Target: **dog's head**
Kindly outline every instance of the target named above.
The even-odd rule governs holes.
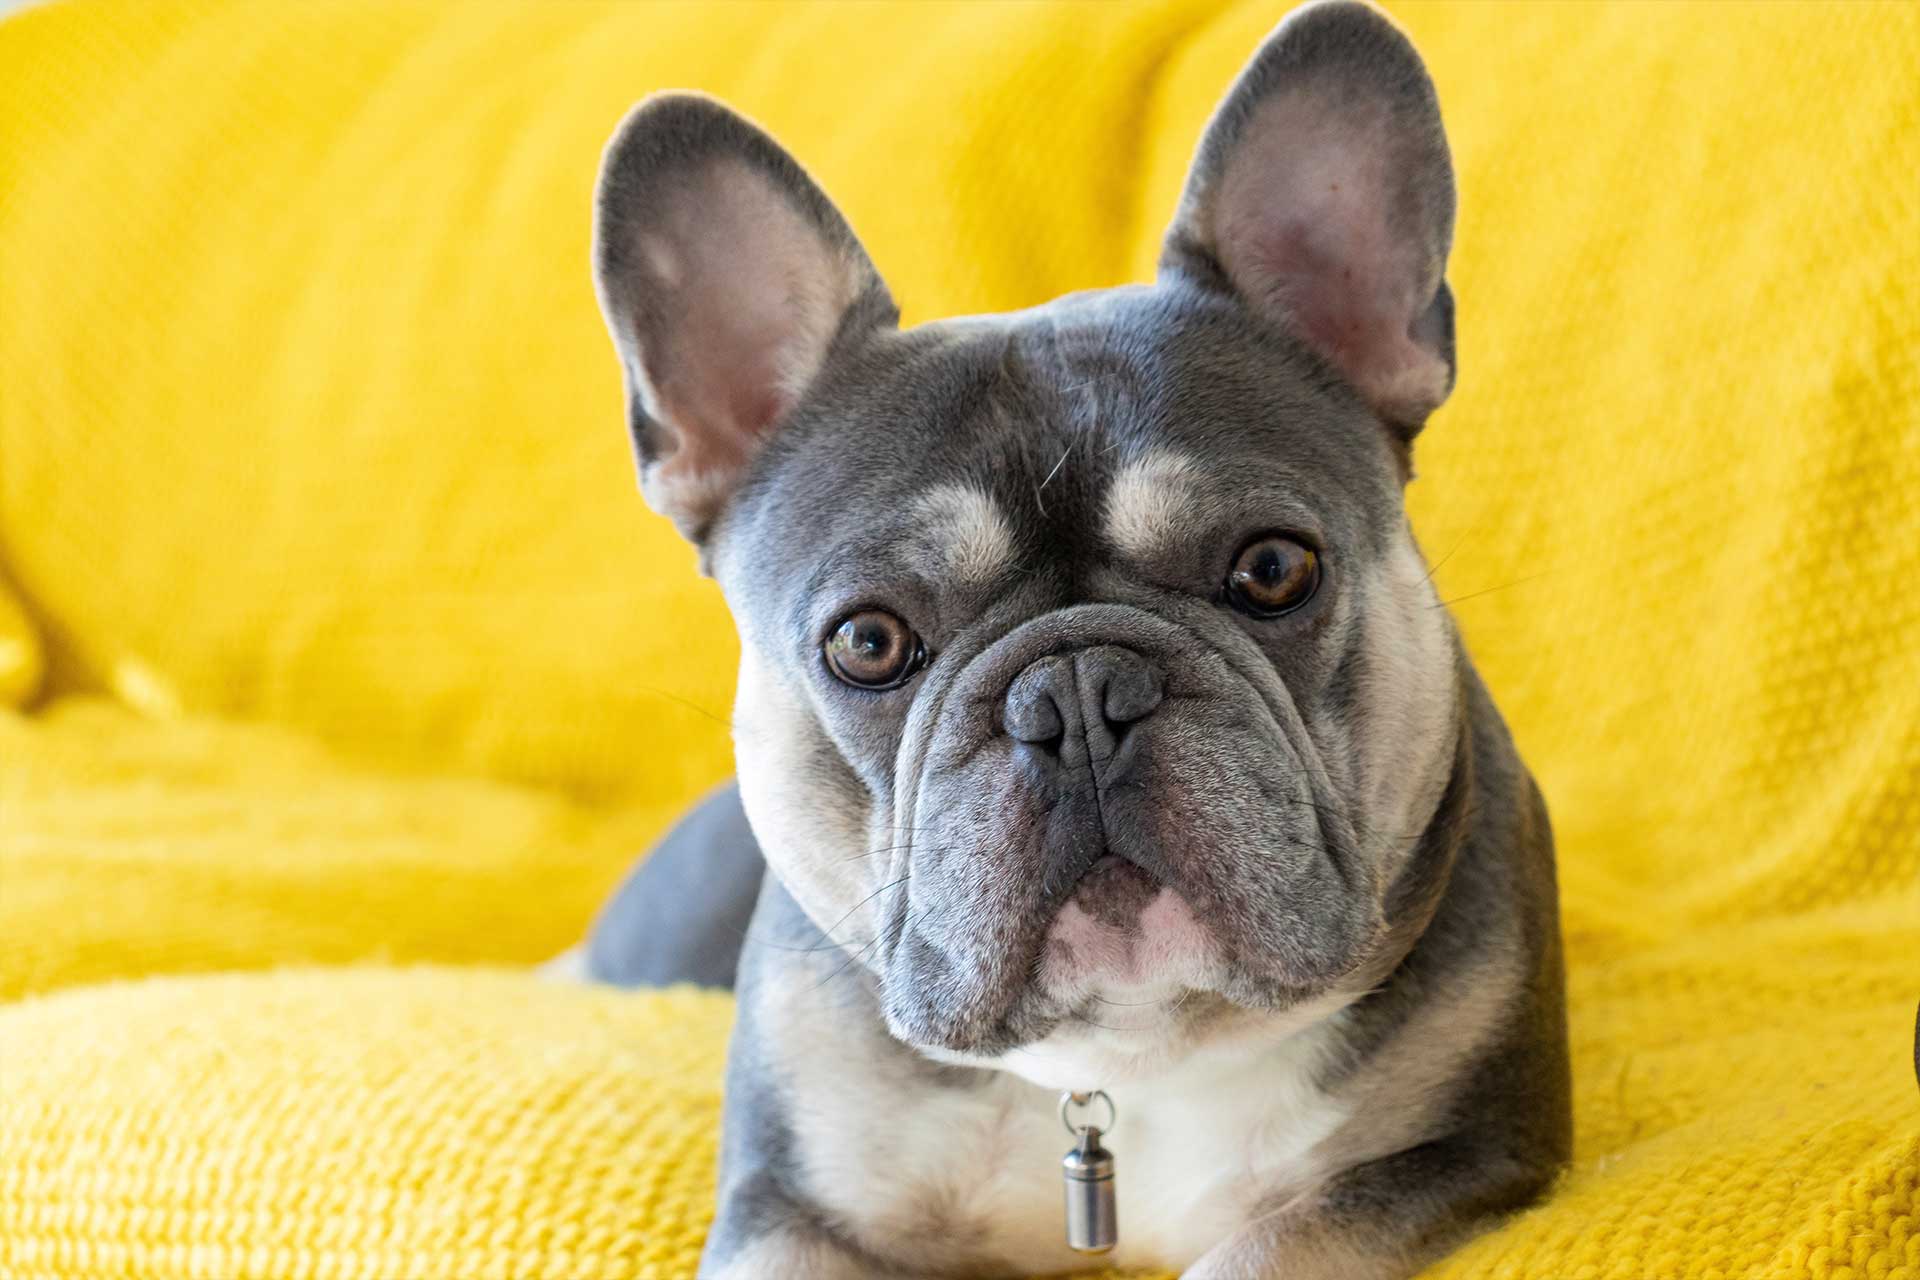
[[[643,493],[695,542],[731,604],[744,645],[735,727],[743,797],[771,865],[812,919],[874,976],[893,1032],[945,1057],[1004,1060],[1051,1084],[1125,1071],[1252,1011],[1322,1010],[1363,991],[1406,926],[1404,870],[1449,789],[1460,731],[1458,650],[1408,529],[1401,498],[1413,436],[1453,383],[1452,303],[1443,277],[1454,207],[1450,162],[1431,83],[1406,38],[1370,7],[1338,2],[1298,11],[1263,45],[1207,127],[1153,285],[1075,295],[1023,313],[945,321],[901,332],[888,290],[837,210],[773,140],[711,99],[663,95],[637,107],[609,145],[598,196],[596,282],[626,373]]]

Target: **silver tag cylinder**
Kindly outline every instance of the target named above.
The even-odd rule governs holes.
[[[1083,1130],[1080,1143],[1063,1157],[1062,1166],[1065,1195],[1066,1238],[1069,1248],[1081,1253],[1098,1254],[1110,1251],[1117,1244],[1117,1223],[1113,1156],[1100,1143],[1101,1130],[1089,1127]]]

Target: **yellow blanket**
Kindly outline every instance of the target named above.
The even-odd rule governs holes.
[[[912,321],[1146,276],[1201,120],[1284,3],[786,5],[157,2],[38,7],[0,23],[0,703],[0,791],[0,1128],[0,1277],[689,1278],[709,1213],[724,997],[554,989],[513,970],[570,942],[631,854],[728,767],[729,623],[684,548],[634,495],[611,358],[585,272],[588,199],[600,144],[631,99],[660,86],[708,88],[762,119],[812,167],[858,228]],[[1920,1280],[1920,1105],[1911,1060],[1920,942],[1920,8],[1909,5],[1405,5],[1393,7],[1432,62],[1460,168],[1461,387],[1422,439],[1412,507],[1439,581],[1549,798],[1560,840],[1576,1078],[1577,1162],[1554,1199],[1433,1270],[1448,1277]]]

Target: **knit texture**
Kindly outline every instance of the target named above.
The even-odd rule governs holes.
[[[846,210],[912,322],[1147,276],[1200,125],[1281,4],[305,4],[59,3],[0,21],[0,703],[0,809],[0,1147],[0,1277],[689,1278],[710,1213],[725,997],[570,990],[511,971],[572,941],[632,854],[729,767],[730,623],[686,548],[634,495],[614,365],[586,277],[588,203],[600,146],[629,102],[654,87],[703,87],[753,113],[793,148]],[[1920,10],[1910,5],[1438,5],[1393,6],[1434,69],[1459,171],[1460,387],[1419,441],[1410,505],[1443,595],[1545,790],[1559,841],[1575,1074],[1576,1162],[1552,1199],[1434,1268],[1433,1276],[1546,1280],[1920,1280],[1920,1103],[1911,1063],[1920,960],[1920,151]],[[12,637],[34,673],[8,684]]]

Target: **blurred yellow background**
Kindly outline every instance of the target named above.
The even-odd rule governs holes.
[[[644,843],[729,766],[732,626],[685,546],[636,496],[616,372],[587,278],[588,203],[601,145],[629,103],[657,87],[708,89],[767,124],[839,201],[912,322],[1147,277],[1201,122],[1284,3],[640,4],[66,2],[0,22],[0,703],[0,849],[0,1227],[0,1275],[687,1276],[707,1216],[723,998],[555,992],[498,969],[560,950]],[[1464,1277],[1920,1277],[1920,1112],[1908,1059],[1920,976],[1920,50],[1920,8],[1905,4],[1392,4],[1432,66],[1459,169],[1460,386],[1420,441],[1410,504],[1439,583],[1547,795],[1559,835],[1577,1076],[1579,1160],[1559,1198],[1436,1271]]]

